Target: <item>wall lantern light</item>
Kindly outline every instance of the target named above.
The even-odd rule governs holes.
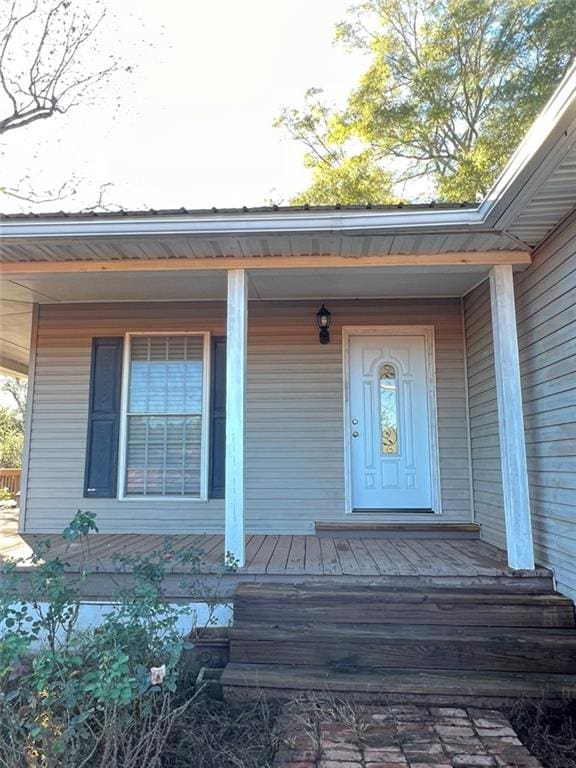
[[[319,340],[321,344],[328,344],[330,340],[329,330],[331,322],[331,314],[324,304],[322,304],[321,308],[316,314],[317,322],[319,329]]]

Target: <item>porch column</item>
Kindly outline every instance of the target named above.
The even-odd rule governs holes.
[[[522,401],[512,265],[497,265],[490,270],[490,288],[500,446],[508,562],[511,568],[532,570],[534,566],[534,557]]]
[[[233,558],[240,566],[244,566],[244,438],[247,338],[247,275],[244,269],[234,269],[227,272],[227,340],[226,379],[226,448],[225,471],[225,555],[227,560]]]

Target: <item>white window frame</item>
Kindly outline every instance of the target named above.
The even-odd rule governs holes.
[[[211,358],[211,332],[167,331],[137,331],[125,333],[122,370],[121,414],[119,444],[119,466],[117,496],[120,501],[135,502],[153,502],[157,504],[164,501],[175,502],[208,502],[209,442],[210,432]],[[194,336],[203,338],[203,381],[201,447],[200,478],[200,496],[181,495],[177,496],[155,495],[126,495],[127,444],[128,405],[129,395],[131,339],[138,336],[143,337],[161,336],[165,337],[178,336]]]

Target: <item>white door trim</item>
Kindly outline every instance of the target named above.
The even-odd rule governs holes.
[[[426,373],[427,381],[429,423],[430,472],[432,507],[435,514],[442,514],[440,486],[440,475],[438,429],[434,325],[380,325],[378,326],[343,326],[342,331],[342,341],[344,417],[344,457],[345,479],[345,513],[351,513],[353,509],[352,494],[352,482],[350,390],[350,374],[349,370],[350,340],[351,336],[388,335],[422,335],[425,340]]]

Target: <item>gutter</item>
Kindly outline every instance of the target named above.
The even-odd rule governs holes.
[[[0,237],[5,239],[26,238],[109,237],[123,236],[182,235],[208,236],[231,235],[366,234],[380,234],[389,230],[413,230],[460,227],[465,229],[481,221],[475,208],[452,210],[431,210],[421,211],[399,210],[380,212],[339,211],[332,213],[264,213],[260,214],[240,213],[232,215],[213,214],[199,215],[122,217],[117,219],[92,219],[67,217],[64,221],[60,219],[6,220],[0,223]]]

